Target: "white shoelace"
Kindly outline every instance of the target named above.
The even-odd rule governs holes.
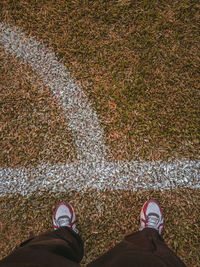
[[[60,218],[58,218],[57,223],[59,227],[69,226],[69,225],[71,222],[70,218],[66,216],[64,218],[64,216]]]
[[[157,216],[151,215],[149,216],[148,216],[146,220],[148,223],[147,222],[147,227],[158,229],[157,228],[159,220],[159,218],[155,217]]]

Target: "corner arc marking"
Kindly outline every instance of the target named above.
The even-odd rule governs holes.
[[[54,52],[47,48],[33,37],[27,37],[18,27],[9,25],[4,23],[0,23],[0,42],[4,49],[16,57],[21,59],[24,64],[29,64],[42,80],[44,84],[50,88],[54,94],[59,100],[64,109],[66,118],[70,127],[76,147],[78,160],[95,161],[101,161],[105,159],[106,155],[106,146],[103,137],[103,130],[102,130],[96,113],[92,108],[92,106],[84,92],[79,87],[76,81],[71,77],[64,64],[60,63],[56,57]]]
[[[200,160],[188,161],[181,161],[177,160],[170,164],[166,162],[138,162],[134,161],[128,162],[121,162],[117,161],[109,162],[105,161],[106,155],[106,146],[103,139],[103,131],[100,126],[97,115],[89,102],[87,97],[67,71],[64,65],[58,61],[54,53],[32,37],[27,37],[16,27],[12,27],[8,24],[0,23],[0,42],[3,48],[10,53],[21,59],[23,63],[29,64],[42,80],[46,86],[49,86],[54,94],[58,97],[64,109],[76,146],[78,157],[78,162],[67,164],[61,166],[45,164],[36,167],[35,169],[23,168],[14,169],[10,168],[0,168],[0,196],[17,192],[23,194],[27,194],[39,190],[44,190],[50,188],[52,191],[57,192],[68,189],[83,191],[87,189],[103,189],[121,190],[154,189],[168,189],[176,187],[200,188]]]

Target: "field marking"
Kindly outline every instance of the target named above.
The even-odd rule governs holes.
[[[151,162],[138,162],[134,161],[130,162],[126,161],[107,162],[87,163],[84,161],[78,161],[74,163],[59,165],[42,164],[35,168],[20,168],[16,169],[8,168],[0,168],[0,177],[1,181],[0,192],[1,196],[13,193],[19,193],[23,195],[28,195],[35,192],[35,191],[40,192],[47,190],[51,192],[66,192],[67,190],[84,192],[91,189],[104,190],[128,190],[135,191],[139,189],[152,190],[177,188],[179,187],[196,188],[200,188],[199,177],[200,179],[200,161],[177,161],[169,163],[159,161]]]
[[[106,155],[106,146],[103,137],[103,130],[101,129],[97,115],[95,111],[93,111],[92,106],[84,92],[80,89],[75,80],[70,75],[65,66],[57,60],[54,52],[48,49],[42,44],[38,42],[32,37],[27,37],[16,27],[10,27],[8,24],[0,23],[0,42],[4,49],[21,60],[26,64],[29,64],[38,75],[46,86],[50,88],[55,96],[58,98],[60,103],[64,109],[66,119],[67,119],[69,128],[71,129],[73,138],[76,145],[77,157],[79,160],[96,161],[104,159]]]
[[[61,165],[42,164],[34,168],[0,168],[0,196],[17,192],[21,194],[27,195],[37,191],[49,190],[53,192],[61,192],[69,189],[83,192],[88,189],[113,190],[121,189],[128,190],[147,189],[145,190],[168,189],[178,187],[200,188],[200,160],[188,161],[181,161],[177,160],[172,163],[157,161],[153,162],[121,161],[110,162],[106,161],[106,146],[103,139],[103,131],[100,126],[97,115],[93,110],[86,95],[81,90],[74,79],[71,78],[64,65],[57,60],[55,54],[32,37],[27,37],[16,27],[12,27],[6,24],[0,23],[0,41],[3,48],[10,53],[21,59],[23,63],[28,64],[35,70],[46,86],[50,87],[55,96],[59,98],[60,102],[64,109],[65,114],[75,142],[78,156],[78,162]]]

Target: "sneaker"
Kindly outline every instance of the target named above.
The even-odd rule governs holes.
[[[53,224],[54,230],[56,230],[61,227],[67,226],[68,227],[77,233],[78,233],[78,231],[76,227],[75,214],[73,209],[70,205],[65,203],[64,201],[57,206],[53,216]]]
[[[154,200],[150,200],[146,202],[145,203],[142,208],[140,216],[141,227],[140,227],[139,231],[141,231],[145,228],[152,228],[156,229],[159,233],[161,236],[161,232],[163,227],[164,217],[161,209],[158,203]]]

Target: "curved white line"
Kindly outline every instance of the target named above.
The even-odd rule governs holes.
[[[188,161],[181,161],[177,160],[172,163],[158,161],[154,162],[118,162],[105,162],[106,148],[103,139],[103,133],[98,121],[97,115],[93,110],[86,96],[80,89],[76,83],[70,76],[63,64],[58,62],[53,52],[47,49],[33,38],[27,38],[18,28],[10,26],[6,24],[0,23],[0,41],[5,50],[18,57],[25,63],[28,63],[38,74],[45,84],[50,87],[55,95],[59,97],[60,101],[64,108],[66,117],[68,121],[77,147],[78,157],[78,162],[62,165],[53,165],[43,164],[35,168],[20,168],[16,169],[8,168],[0,168],[0,196],[17,192],[23,194],[29,195],[33,192],[47,190],[58,192],[68,189],[73,190],[83,191],[94,188],[103,190],[106,189],[115,190],[119,189],[123,190],[152,189],[168,189],[178,187],[200,188],[200,160]]]
[[[42,44],[38,42],[32,37],[27,37],[16,27],[12,27],[8,24],[0,23],[0,42],[4,49],[13,55],[20,58],[24,64],[28,63],[39,76],[45,85],[50,87],[55,96],[58,97],[64,109],[67,121],[72,133],[76,147],[78,160],[95,161],[104,159],[106,155],[106,146],[103,139],[103,131],[100,126],[96,112],[92,110],[92,106],[84,92],[79,87],[74,79],[70,75],[65,66],[57,60],[54,52],[48,49]]]

